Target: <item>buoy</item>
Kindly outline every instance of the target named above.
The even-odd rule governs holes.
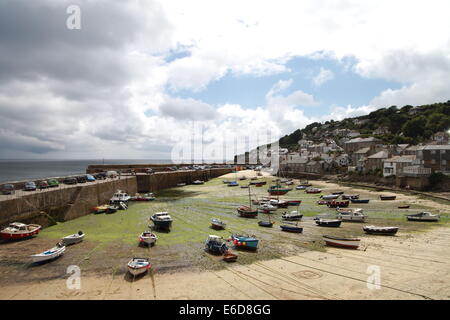
[[[244,247],[246,244],[246,242],[243,242]]]
[[[241,244],[241,242],[238,242],[238,246],[242,245]]]

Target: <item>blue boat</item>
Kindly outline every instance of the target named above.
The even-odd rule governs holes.
[[[353,203],[369,203],[370,199],[351,199],[350,201]]]
[[[240,186],[239,185],[236,181],[231,181],[229,182],[228,183],[228,187]]]
[[[233,243],[236,248],[240,248],[252,250],[256,250],[258,245],[259,240],[255,238],[250,236],[238,235],[231,235],[231,239]]]
[[[282,231],[296,233],[302,233],[303,229],[302,227],[298,227],[296,223],[295,227],[294,225],[281,225],[280,227]]]

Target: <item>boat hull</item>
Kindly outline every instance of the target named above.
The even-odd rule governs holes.
[[[396,196],[380,196],[380,200],[385,200],[383,201],[391,200],[395,200],[396,198]]]
[[[273,227],[273,222],[269,222],[259,221],[258,224],[259,226],[264,227],[270,228]]]
[[[70,236],[62,238],[63,242],[66,246],[69,245],[75,244],[80,242],[83,241],[85,235],[83,233],[82,235],[78,235],[75,237]]]
[[[352,199],[350,200],[352,203],[365,204],[369,203],[370,200],[368,199]]]
[[[231,238],[235,247],[240,249],[255,250],[256,250],[259,242],[259,240],[255,239],[251,239],[244,237],[234,237],[232,236]]]
[[[324,227],[340,227],[342,221],[340,220],[326,221],[320,220],[316,220],[316,224],[319,226]]]
[[[396,234],[399,228],[397,227],[382,227],[378,228],[370,227],[363,227],[364,232],[368,233],[366,234],[379,235],[387,235],[391,236]]]
[[[407,216],[407,220],[410,221],[428,222],[435,222],[439,221],[439,218],[437,216],[436,218],[432,217],[425,217],[427,218],[419,217]]]
[[[163,229],[167,230],[171,228],[172,222],[173,221],[160,221],[152,219],[151,219],[154,224],[155,227],[159,229]]]
[[[0,238],[3,240],[18,240],[30,238],[36,235],[40,232],[41,228],[40,227],[28,232],[15,233],[5,232],[0,232]]]
[[[32,260],[33,263],[37,263],[42,262],[53,260],[61,256],[65,251],[65,246],[64,246],[60,248],[53,253],[45,255],[44,253],[39,254],[31,256]]]
[[[303,229],[302,227],[285,226],[280,226],[281,230],[286,232],[297,233],[302,233]]]
[[[337,238],[333,238],[324,236],[323,238],[327,246],[328,246],[351,249],[356,249],[359,247],[360,241],[359,239],[346,239],[340,238],[342,239]]]

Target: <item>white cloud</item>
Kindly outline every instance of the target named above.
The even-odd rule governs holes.
[[[334,79],[334,74],[331,70],[325,69],[322,67],[321,67],[319,72],[312,80],[313,84],[318,87],[331,80]]]

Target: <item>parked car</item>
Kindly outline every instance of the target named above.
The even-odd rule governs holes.
[[[148,168],[144,171],[148,174],[150,174],[154,172],[155,171],[151,168]]]
[[[34,191],[38,188],[37,187],[34,181],[29,181],[25,183],[24,188],[25,191]]]
[[[85,174],[87,175],[85,176],[87,181],[89,182],[93,182],[96,181],[96,178],[93,176],[89,174]]]
[[[102,180],[107,178],[107,176],[106,172],[99,172],[101,173],[97,173],[93,175],[96,180]]]
[[[44,189],[49,188],[49,185],[47,181],[43,180],[44,181],[40,181],[38,184],[38,188],[40,189]]]
[[[4,184],[2,187],[2,194],[5,195],[10,195],[15,194],[15,190],[14,185],[10,184]]]
[[[107,177],[110,178],[116,178],[118,175],[117,171],[107,171],[106,174]]]
[[[77,184],[77,179],[72,177],[67,177],[69,178],[65,178],[63,181],[64,184],[73,185],[73,184]]]
[[[58,187],[59,185],[59,181],[55,179],[48,179],[47,182],[50,188],[51,187]]]
[[[77,176],[76,179],[77,183],[86,183],[87,181],[86,176]]]

